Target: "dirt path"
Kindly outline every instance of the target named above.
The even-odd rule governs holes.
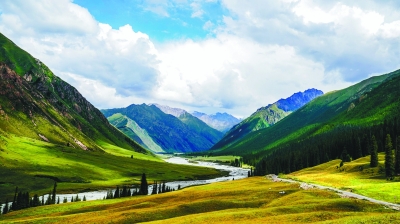
[[[339,194],[340,196],[348,198],[353,198],[370,201],[370,202],[383,205],[398,211],[400,211],[400,205],[384,201],[378,200],[358,194],[351,192],[341,190],[331,187],[324,186],[315,184],[311,184],[299,181],[288,179],[283,179],[274,174],[271,174],[266,176],[266,178],[271,179],[271,180],[276,182],[278,181],[292,183],[299,183],[301,188],[306,190],[316,188],[316,189],[329,190],[333,191]]]

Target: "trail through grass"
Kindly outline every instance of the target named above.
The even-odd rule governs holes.
[[[321,223],[340,223],[379,220],[383,223],[387,223],[400,220],[400,213],[366,201],[342,198],[333,192],[320,190],[301,190],[298,184],[292,184],[280,182],[273,182],[263,177],[255,177],[241,180],[223,182],[187,188],[179,191],[157,195],[118,199],[71,203],[39,207],[10,213],[1,217],[0,222],[25,222],[44,223],[48,222],[67,223],[71,222],[82,223],[136,223],[140,222],[161,223]]]
[[[370,168],[369,164],[370,162],[370,156],[363,157],[348,163],[344,163],[344,167],[336,168],[340,165],[340,160],[335,160],[313,167],[304,169],[284,176],[284,177],[307,182],[319,184],[321,185],[334,187],[339,189],[351,191],[363,195],[376,199],[396,203],[400,203],[400,178],[398,177],[393,181],[387,181],[384,172],[384,153],[379,153],[379,165],[375,168]]]

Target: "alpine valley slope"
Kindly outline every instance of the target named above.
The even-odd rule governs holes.
[[[160,109],[161,105],[145,105],[147,104],[138,105],[133,104],[125,108],[101,110],[103,114],[108,117],[109,121],[127,135],[135,138],[139,137],[145,147],[155,152],[160,152],[160,150],[167,152],[178,152],[182,153],[204,151],[210,148],[222,137],[222,133],[210,127],[202,121],[183,110],[162,106],[162,109],[174,115],[165,113]],[[137,125],[135,129],[127,125],[128,123]],[[141,133],[146,132],[144,136]]]
[[[356,159],[370,154],[371,136],[375,134],[379,147],[379,151],[383,151],[386,134],[390,134],[394,140],[398,135],[399,124],[398,120],[400,108],[400,70],[383,75],[372,77],[350,87],[337,91],[327,93],[315,99],[300,109],[292,113],[276,124],[268,128],[251,133],[239,141],[223,149],[215,150],[214,154],[232,154],[244,156],[244,160],[257,166],[261,174],[268,172],[283,172],[288,173],[302,168],[314,166],[333,159],[347,157],[348,153],[350,158]]]
[[[11,196],[16,186],[22,191],[27,191],[40,194],[47,193],[55,181],[59,182],[57,190],[75,192],[83,189],[113,187],[116,185],[139,180],[142,173],[146,171],[149,180],[160,178],[165,180],[172,179],[199,178],[200,176],[217,175],[217,171],[208,169],[188,168],[182,170],[177,166],[164,162],[112,126],[100,111],[84,98],[76,89],[53,74],[48,67],[17,46],[4,35],[0,34],[0,197],[1,201],[5,200],[5,196]],[[165,173],[162,177],[157,173]]]
[[[260,108],[249,117],[242,121],[238,124],[232,127],[219,142],[211,148],[214,149],[224,148],[238,141],[250,133],[259,130],[270,127],[287,116],[294,111],[300,108],[310,101],[323,94],[323,92],[319,90],[315,89],[308,89],[307,91],[295,93],[291,96],[285,99],[281,99],[274,103],[261,108]]]

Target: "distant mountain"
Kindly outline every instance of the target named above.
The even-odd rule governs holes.
[[[213,146],[218,140],[222,138],[222,133],[210,127],[200,120],[183,110],[154,104],[148,105],[144,104],[140,105],[133,104],[126,108],[102,110],[103,114],[119,129],[127,135],[135,139],[139,137],[142,141],[142,145],[146,145],[146,147],[154,152],[159,152],[159,146],[165,152],[194,152],[207,150]],[[145,130],[149,138],[141,136],[138,130]],[[133,123],[138,126],[136,129],[127,126],[130,120],[131,127]],[[123,121],[115,122],[119,119],[123,119]],[[150,138],[153,143],[149,144]],[[118,114],[117,119],[114,118]],[[156,151],[154,147],[158,148]],[[131,133],[133,131],[135,135]]]
[[[177,108],[172,108],[168,106],[164,105],[156,104],[149,104],[149,106],[154,105],[157,107],[162,111],[167,114],[170,114],[178,118],[183,114],[188,112],[185,111],[185,110]]]
[[[254,113],[252,115],[236,125],[225,134],[224,138],[219,141],[212,149],[223,148],[228,146],[234,143],[247,135],[252,132],[266,128],[271,126],[275,124],[287,116],[292,112],[298,109],[306,104],[315,98],[323,94],[323,92],[319,90],[315,89],[308,89],[307,91],[295,93],[291,96],[285,99],[281,99],[274,103],[270,104],[265,107],[260,108]]]
[[[204,122],[211,127],[223,133],[227,132],[230,129],[235,125],[239,123],[241,120],[227,113],[219,113],[209,115],[207,114],[195,111],[191,114]]]
[[[249,162],[254,161],[258,175],[263,175],[267,173],[289,173],[303,168],[310,167],[338,158],[345,160],[348,158],[355,159],[371,155],[372,141],[376,141],[379,152],[384,151],[389,135],[394,143],[400,132],[399,112],[400,108],[400,70],[383,75],[372,77],[344,89],[330,92],[318,97],[299,109],[295,111],[279,122],[271,127],[250,133],[238,141],[219,149],[214,149],[213,155],[238,155],[243,156],[245,161]],[[385,179],[383,174],[379,178]]]

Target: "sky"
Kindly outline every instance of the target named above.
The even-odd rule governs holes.
[[[206,113],[227,112],[241,118],[247,117],[259,108],[306,89],[315,88],[327,92],[347,87],[371,76],[387,73],[400,68],[400,2],[393,0],[382,1],[374,0],[355,1],[311,0],[146,0],[1,0],[0,5],[0,31],[23,49],[46,64],[57,75],[78,89],[86,99],[100,109],[125,107],[131,104],[156,103]]]

